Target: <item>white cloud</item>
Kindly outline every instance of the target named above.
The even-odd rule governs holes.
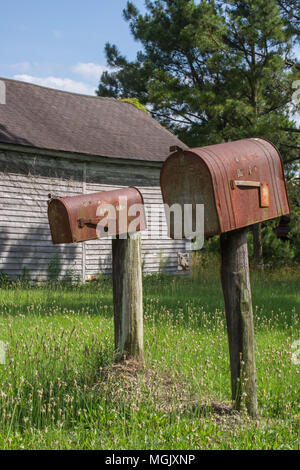
[[[59,30],[52,30],[52,34],[54,38],[58,39],[63,38],[63,32]]]
[[[27,73],[32,69],[32,65],[30,62],[26,61],[22,62],[21,62],[9,65],[10,68],[21,73]]]
[[[106,70],[111,70],[110,68],[93,62],[77,62],[76,64],[66,65],[55,63],[33,62],[26,61],[9,65],[14,79],[47,87],[81,94],[91,95],[95,96],[95,91],[97,88],[102,73]]]
[[[90,85],[83,82],[76,81],[68,78],[61,78],[52,76],[46,77],[38,77],[25,74],[18,74],[13,77],[14,79],[43,86],[56,89],[82,94],[95,95],[95,87]]]
[[[77,63],[77,64],[72,67],[72,71],[87,80],[96,81],[98,82],[100,79],[100,77],[104,71],[108,71],[111,70],[110,68],[102,65],[91,62],[86,63],[80,62]]]

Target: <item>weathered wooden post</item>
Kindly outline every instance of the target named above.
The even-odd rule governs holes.
[[[247,410],[250,416],[255,417],[257,413],[256,368],[255,363],[253,313],[252,307],[247,240],[247,229],[243,228],[226,233],[220,235],[221,253],[221,279],[224,298],[229,347],[231,376],[231,382],[232,398],[234,402],[234,407],[239,411],[243,394],[245,397],[245,402]]]
[[[198,204],[204,204],[204,235],[208,237],[215,235],[220,235],[222,265],[221,266],[221,279],[224,296],[230,358],[232,398],[236,409],[240,409],[242,398],[245,397],[245,402],[249,415],[255,417],[257,412],[256,375],[254,347],[253,314],[252,308],[246,227],[289,213],[289,209],[280,154],[273,144],[263,139],[253,138],[200,148],[187,149],[171,148],[171,154],[164,163],[161,172],[161,186],[164,202],[169,206],[176,204],[182,207],[183,219],[184,224],[191,225],[183,210],[187,204],[194,206]],[[169,232],[172,239],[177,230],[172,219],[169,223]]]
[[[137,233],[126,239],[117,238],[112,240],[112,258],[113,280],[114,312],[115,344],[115,350],[119,359],[127,358],[133,358],[142,363],[144,360],[143,337],[143,309],[142,286],[141,235]]]
[[[67,197],[52,197],[48,204],[48,215],[53,244],[81,242],[108,236],[112,236],[112,260],[113,282],[115,343],[116,355],[117,360],[133,358],[142,364],[144,359],[143,346],[143,317],[142,284],[141,239],[139,232],[146,228],[146,223],[142,196],[137,188],[131,187],[117,190]]]

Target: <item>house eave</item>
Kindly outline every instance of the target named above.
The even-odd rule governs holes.
[[[87,154],[76,152],[63,151],[57,150],[47,149],[35,147],[5,143],[0,142],[0,151],[2,150],[19,152],[30,155],[38,153],[39,155],[44,156],[68,159],[75,160],[81,162],[107,163],[112,164],[130,166],[130,165],[134,166],[138,165],[139,166],[152,167],[161,168],[163,161],[155,161],[135,159],[122,158],[106,156]]]

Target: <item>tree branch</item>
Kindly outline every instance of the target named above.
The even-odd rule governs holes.
[[[290,132],[300,133],[300,129],[291,128],[287,128],[283,127],[278,129],[281,129],[279,130]]]

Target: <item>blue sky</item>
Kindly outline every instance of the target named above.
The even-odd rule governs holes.
[[[133,59],[140,46],[134,40],[130,33],[128,25],[122,16],[122,11],[128,0],[5,0],[1,0],[1,14],[2,18],[0,32],[1,55],[0,62],[0,76],[33,82],[42,85],[80,93],[93,94],[98,85],[100,76],[106,65],[104,46],[107,41],[118,45],[122,53]],[[144,0],[134,0],[135,5],[143,10]]]
[[[0,57],[0,77],[11,78],[22,80],[53,88],[85,94],[95,94],[101,73],[106,69],[106,61],[104,51],[104,46],[107,41],[116,44],[122,53],[130,59],[134,58],[140,46],[131,36],[128,23],[123,19],[122,12],[128,0],[1,0]],[[144,12],[144,0],[133,0],[135,5]],[[299,114],[294,118],[300,123]],[[300,47],[295,52],[300,54]]]

